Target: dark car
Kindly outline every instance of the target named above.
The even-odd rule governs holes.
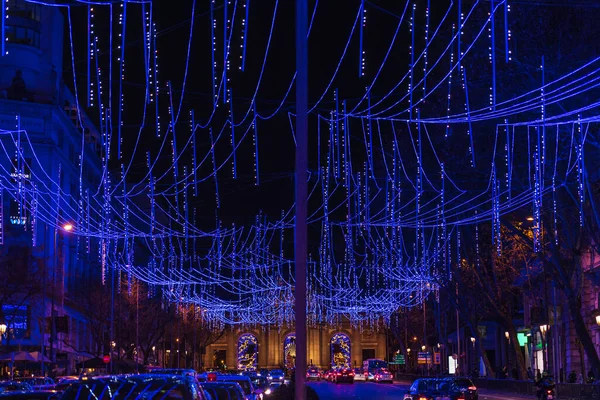
[[[62,379],[55,385],[54,390],[58,392],[64,392],[73,384],[75,384],[81,380],[77,379],[71,379],[65,378],[67,379]]]
[[[319,369],[315,367],[311,367],[307,369],[306,380],[315,380],[320,381],[321,377],[321,375]]]
[[[7,392],[0,394],[0,399],[3,400],[58,400],[61,398],[62,394],[55,391],[39,391],[27,392],[15,391],[13,392]]]
[[[64,393],[62,400],[85,400],[89,399],[100,400],[123,400],[127,399],[164,400],[180,399],[185,400],[206,400],[204,393],[194,378],[187,376],[179,376],[143,374],[139,375],[121,375],[105,377],[97,377],[75,383]]]
[[[468,378],[462,378],[458,377],[454,378],[446,378],[441,381],[448,383],[448,388],[444,387],[439,390],[447,390],[449,396],[451,400],[461,399],[468,400],[478,400],[478,394],[477,389],[473,382]]]
[[[285,374],[282,370],[278,369],[274,369],[274,370],[269,371],[267,378],[270,382],[278,382],[283,383],[285,379]]]
[[[26,377],[22,378],[16,378],[15,380],[19,382],[23,382],[29,384],[33,390],[37,390],[41,391],[50,390],[54,389],[55,383],[51,378],[47,377]]]
[[[30,392],[33,390],[31,386],[27,383],[23,382],[9,381],[3,381],[5,382],[0,382],[0,393],[11,392]]]
[[[354,373],[353,369],[347,368],[341,368],[336,371],[334,375],[333,380],[336,384],[340,383],[345,382],[353,384],[354,382]]]
[[[217,377],[217,382],[234,382],[238,384],[242,389],[244,393],[246,400],[256,400],[258,397],[258,391],[254,387],[250,378],[246,376],[240,375],[221,375]]]
[[[404,396],[403,400],[433,400],[438,398],[436,397],[441,397],[438,388],[438,384],[439,380],[430,378],[423,378],[415,380],[411,386],[408,391]]]
[[[243,390],[237,383],[233,382],[206,382],[201,384],[202,389],[206,392],[211,396],[212,400],[244,400],[245,396]]]

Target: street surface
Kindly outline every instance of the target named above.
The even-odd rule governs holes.
[[[395,400],[402,399],[410,384],[405,382],[390,384],[382,384],[359,382],[352,384],[337,384],[322,381],[318,382],[311,382],[308,384],[316,390],[320,400]],[[482,390],[479,394],[479,400],[531,400],[535,397],[512,395],[514,394],[494,393],[489,393]]]

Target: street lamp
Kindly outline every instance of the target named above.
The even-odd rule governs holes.
[[[476,340],[476,339],[475,337],[471,337],[470,339],[473,345],[474,348]]]
[[[71,231],[73,229],[73,225],[69,223],[67,223],[63,225],[63,229],[66,231]]]
[[[3,322],[1,323],[0,324],[0,337],[4,335],[6,333],[7,329],[7,325]]]
[[[597,325],[600,326],[600,310],[596,309],[597,310],[593,310],[592,313],[593,316]]]

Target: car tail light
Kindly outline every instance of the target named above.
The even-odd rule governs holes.
[[[425,397],[419,397],[419,400],[429,400]]]
[[[335,375],[340,376],[341,376],[341,373],[339,372]]]
[[[213,373],[209,373],[207,376],[207,381],[210,382],[216,382],[217,380],[217,375]]]
[[[477,389],[477,387],[475,386],[470,386],[469,385],[468,390],[476,391]]]
[[[354,376],[355,375],[354,372],[350,372],[349,374],[350,376]]]
[[[550,394],[553,392],[551,390],[547,390],[547,393]]]

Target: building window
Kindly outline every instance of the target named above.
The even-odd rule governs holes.
[[[8,43],[19,44],[31,46],[38,48],[40,47],[40,35],[38,31],[29,28],[11,25],[6,25],[6,37]]]
[[[39,22],[41,19],[41,5],[27,2],[24,0],[7,0],[7,7],[10,17],[14,17],[28,19],[33,20]]]

